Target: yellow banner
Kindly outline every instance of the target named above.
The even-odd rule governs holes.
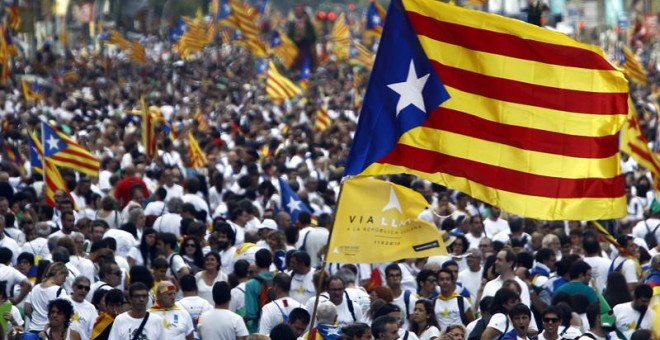
[[[358,178],[345,181],[343,185],[341,197],[337,208],[336,219],[328,249],[327,262],[336,263],[377,263],[400,260],[406,258],[418,258],[437,255],[447,255],[446,247],[436,226],[419,217],[429,205],[420,194],[408,188],[380,180],[364,178]]]

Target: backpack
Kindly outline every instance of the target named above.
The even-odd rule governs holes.
[[[409,290],[405,290],[404,293],[404,300],[405,314],[405,318],[408,319],[409,319],[410,316],[409,311],[409,305],[411,293]]]
[[[254,276],[254,279],[258,281],[260,283],[261,287],[259,298],[259,315],[264,305],[274,300],[274,293],[271,288],[270,290],[269,283],[266,279],[262,277],[257,275],[258,276]]]
[[[481,338],[482,333],[485,331],[490,320],[490,317],[484,318],[482,316],[482,318],[478,320],[469,336],[468,336],[467,340],[480,340]]]
[[[620,272],[623,266],[623,265],[627,260],[625,257],[615,268],[614,265],[616,260],[619,256],[618,254],[612,261],[610,266],[608,272]]]
[[[646,221],[647,220],[644,221],[646,228],[647,232],[644,237],[645,242],[646,242],[649,249],[656,247],[658,245],[656,236],[656,232],[660,227],[660,222],[652,231],[649,227]]]
[[[278,302],[273,301],[273,302],[279,310],[282,316],[283,321],[282,322],[283,324],[287,324],[288,322],[288,314],[286,314],[282,308],[276,303]],[[285,308],[288,307],[288,304],[286,299],[282,301]]]

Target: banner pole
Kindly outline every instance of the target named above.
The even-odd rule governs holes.
[[[327,266],[327,258],[329,250],[329,246],[331,243],[333,232],[337,225],[336,219],[338,207],[339,207],[343,192],[343,188],[345,180],[350,180],[350,177],[341,182],[340,187],[338,198],[336,204],[337,209],[334,210],[333,215],[333,224],[332,228],[329,232],[328,242],[326,246],[325,252],[321,268],[321,273],[319,279],[318,285],[316,285],[316,295],[313,310],[311,315],[310,328],[310,332],[307,340],[316,340],[316,334],[317,333],[313,332],[318,305],[321,292],[322,285],[325,278],[325,270]]]

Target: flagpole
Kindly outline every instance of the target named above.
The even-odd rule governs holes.
[[[313,310],[311,315],[310,328],[310,334],[312,337],[308,340],[315,340],[316,336],[315,333],[312,332],[317,312],[321,290],[322,285],[325,278],[325,271],[327,264],[327,258],[329,251],[329,246],[331,243],[333,232],[337,225],[336,217],[338,208],[342,199],[344,182],[352,178],[347,178],[341,182],[340,186],[340,190],[336,204],[336,208],[333,213],[333,224],[332,228],[329,233],[328,242],[326,246],[325,252],[322,263],[321,272],[318,283],[316,287],[316,295]]]
[[[41,139],[40,137],[42,156],[41,154],[42,160],[42,177],[44,185],[43,184],[44,195],[46,191],[47,184],[46,175],[47,177],[46,164],[46,159],[44,145],[45,145],[44,140],[45,133],[44,130],[44,126],[45,122],[41,121]]]

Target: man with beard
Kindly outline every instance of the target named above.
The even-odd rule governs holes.
[[[648,308],[651,299],[653,295],[653,289],[649,286],[645,284],[641,284],[635,288],[633,301],[616,305],[613,309],[614,314],[616,317],[616,328],[624,335],[626,339],[630,339],[632,334],[638,329],[651,329],[655,315],[654,311]]]
[[[228,275],[233,272],[233,260],[236,249],[235,245],[236,237],[235,230],[227,223],[221,222],[216,224],[213,236],[217,239],[218,251],[221,258],[221,271]]]

